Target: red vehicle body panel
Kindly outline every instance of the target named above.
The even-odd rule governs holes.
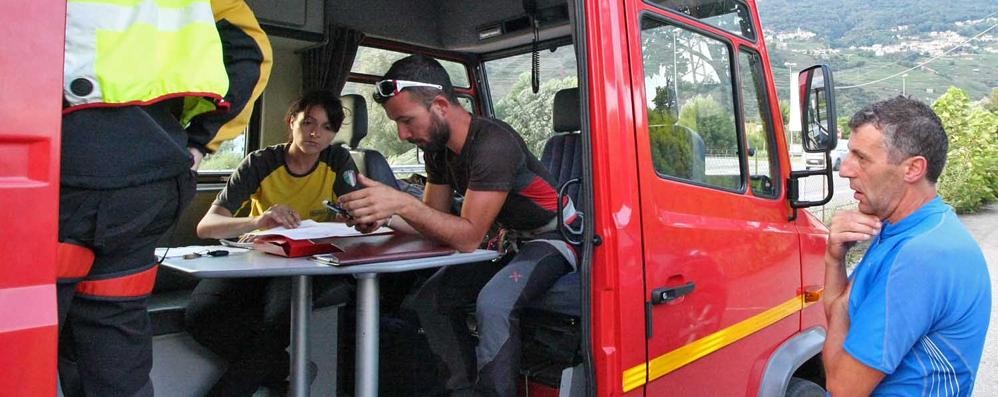
[[[4,230],[0,245],[4,260],[0,270],[0,390],[9,395],[55,395],[57,320],[55,285],[55,261],[57,237],[62,75],[66,2],[58,0],[41,0],[28,2],[7,1],[0,4],[0,20],[3,54],[0,58],[0,90],[3,94],[0,104],[0,206],[3,212]]]
[[[643,260],[641,250],[640,210],[637,171],[633,161],[637,150],[633,137],[634,117],[631,101],[634,96],[627,59],[623,2],[586,2],[586,71],[589,82],[589,124],[591,133],[593,170],[592,177],[595,232],[605,242],[594,251],[592,278],[592,327],[596,385],[595,394],[600,396],[621,395],[622,371],[646,361],[645,345]],[[626,395],[641,395],[640,389]]]
[[[596,363],[597,395],[699,395],[708,391],[731,395],[756,395],[768,359],[780,344],[804,328],[824,324],[821,306],[802,303],[803,285],[821,286],[825,228],[804,210],[797,221],[791,221],[785,182],[791,167],[768,56],[762,36],[751,41],[641,1],[586,2],[587,77],[589,82],[589,118],[592,143],[595,221],[602,244],[594,249],[592,302],[593,357]],[[641,15],[652,15],[680,26],[714,34],[731,43],[733,52],[742,47],[757,51],[763,59],[767,101],[772,113],[780,171],[773,180],[783,186],[777,198],[757,198],[749,192],[729,192],[662,179],[653,168],[647,120],[640,21]],[[787,307],[775,322],[664,374],[656,371],[655,360],[698,340],[726,333],[743,321],[758,323],[768,310]],[[696,292],[675,302],[651,309],[651,337],[646,336],[645,306],[654,288],[679,285],[691,281],[696,283]],[[761,26],[753,1],[748,1],[754,25]],[[641,385],[628,392],[627,383]]]
[[[591,151],[592,220],[602,244],[593,248],[591,283],[591,338],[595,396],[702,395],[708,390],[725,395],[756,395],[768,361],[777,347],[803,329],[824,324],[821,306],[803,302],[804,291],[819,291],[823,282],[823,255],[827,230],[805,210],[792,222],[785,189],[791,166],[772,73],[753,0],[746,0],[759,37],[753,42],[638,0],[584,1],[585,33],[585,95]],[[55,395],[57,324],[54,280],[58,217],[58,189],[65,2],[54,0],[3,3],[0,7],[4,54],[0,61],[0,86],[4,95],[0,114],[0,208],[4,208],[5,231],[0,246],[5,262],[0,268],[0,390],[20,395]],[[652,166],[640,23],[641,15],[652,15],[680,26],[722,37],[736,52],[739,46],[757,51],[763,59],[766,94],[774,126],[779,168],[773,182],[783,186],[777,198],[754,197],[750,190],[735,193],[661,178]],[[689,345],[736,328],[778,307],[792,308],[759,328],[683,364],[661,371],[661,359]],[[696,293],[646,311],[652,289],[695,281]],[[477,95],[475,86],[465,93]]]

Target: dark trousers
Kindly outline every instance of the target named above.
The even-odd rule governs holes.
[[[127,188],[108,190],[79,189],[63,186],[60,193],[60,240],[88,248],[94,252],[94,261],[89,273],[82,279],[60,279],[57,288],[60,326],[59,373],[64,396],[153,396],[153,389],[149,376],[152,365],[151,326],[147,311],[148,291],[152,290],[152,280],[147,283],[145,292],[98,294],[76,289],[82,284],[103,283],[124,279],[141,272],[151,271],[156,264],[154,249],[159,238],[168,231],[193,196],[195,185],[191,174],[186,173],[175,178]]]
[[[209,396],[250,396],[262,385],[282,387],[289,374],[290,360],[286,349],[290,343],[290,323],[291,279],[287,277],[271,278],[219,279],[203,279],[194,290],[185,315],[188,332],[200,343],[227,361],[229,367],[208,393]],[[314,298],[313,303],[316,307],[347,303],[350,299],[353,291],[353,281],[347,277],[313,277]],[[346,368],[352,368],[352,344],[341,342],[338,356],[340,373]],[[341,330],[352,325],[352,321],[338,321]]]
[[[527,303],[541,296],[563,275],[571,271],[571,266],[558,250],[545,242],[533,241],[521,245],[518,253],[508,262],[487,262],[478,264],[446,267],[441,269],[426,282],[411,302],[413,310],[417,313],[431,349],[445,364],[450,373],[445,385],[448,390],[461,392],[473,389],[478,395],[497,396],[515,396],[520,357],[519,311]],[[477,347],[466,323],[467,309],[474,303],[479,339]]]

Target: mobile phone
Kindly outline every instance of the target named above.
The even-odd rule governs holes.
[[[351,218],[353,217],[343,208],[337,203],[330,202],[329,200],[323,200],[323,205],[335,214],[342,215]]]

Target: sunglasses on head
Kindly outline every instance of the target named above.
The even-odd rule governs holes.
[[[403,89],[411,87],[427,87],[442,90],[442,86],[437,84],[432,84],[414,81],[390,79],[375,82],[375,100],[384,101],[400,93]]]

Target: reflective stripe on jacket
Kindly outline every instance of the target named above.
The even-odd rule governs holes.
[[[64,69],[64,98],[69,106],[65,112],[95,106],[146,105],[170,98],[187,97],[182,122],[188,121],[195,115],[213,110],[228,90],[228,81],[222,55],[222,46],[209,0],[67,0],[66,50]]]

